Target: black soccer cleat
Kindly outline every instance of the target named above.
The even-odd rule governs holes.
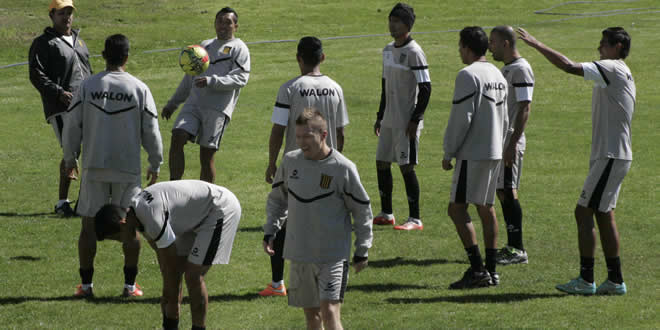
[[[464,272],[463,276],[460,280],[450,284],[449,289],[457,290],[460,289],[467,289],[487,287],[491,284],[491,277],[487,271],[473,271],[471,267]]]

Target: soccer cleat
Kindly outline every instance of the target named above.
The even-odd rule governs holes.
[[[70,201],[69,203],[68,201],[63,203],[59,206],[55,205],[54,212],[62,217],[72,217],[76,216],[76,215],[75,211],[71,208]]]
[[[404,230],[408,231],[415,230],[423,230],[423,225],[419,219],[415,220],[412,218],[408,218],[408,219],[405,223],[401,225],[395,226],[394,227],[395,230]]]
[[[584,280],[580,277],[579,277],[572,280],[565,284],[560,284],[556,286],[557,290],[571,294],[592,295],[596,293],[596,288],[595,283],[590,283]]]
[[[269,283],[266,288],[258,293],[261,296],[267,297],[268,296],[287,296],[287,293],[286,288],[284,284],[282,284],[277,288],[273,288],[272,283]]]
[[[82,288],[82,284],[80,284],[76,286],[76,290],[74,294],[74,297],[79,298],[91,298],[95,295],[93,293],[93,289],[90,287],[89,289],[85,290]]]
[[[470,266],[464,273],[462,278],[454,283],[450,284],[449,289],[468,289],[486,287],[490,286],[491,281],[491,277],[487,271],[482,271],[474,272]]]
[[[378,225],[394,225],[395,223],[395,219],[393,215],[394,214],[389,214],[381,212],[377,215],[377,216],[373,218],[373,224]]]
[[[500,281],[500,274],[497,272],[488,272],[490,276],[491,279],[489,283],[490,286],[495,286],[499,285]]]
[[[598,287],[596,290],[596,294],[601,295],[623,295],[627,293],[627,288],[624,282],[620,284],[615,283],[608,279],[600,285]]]
[[[515,248],[510,246],[507,246],[497,251],[496,262],[499,264],[505,265],[516,264],[528,264],[528,257],[526,251]]]
[[[125,287],[122,292],[121,297],[139,297],[143,296],[143,292],[140,286],[136,283],[135,284],[135,290],[132,291]]]

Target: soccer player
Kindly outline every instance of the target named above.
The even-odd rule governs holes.
[[[129,53],[129,41],[125,36],[118,34],[107,37],[102,55],[106,62],[106,70],[86,79],[76,93],[66,116],[63,135],[63,148],[67,176],[74,177],[78,170],[77,159],[83,144],[81,188],[77,211],[82,217],[82,226],[78,243],[81,283],[75,293],[76,297],[93,297],[94,260],[96,253],[96,242],[94,230],[94,215],[108,200],[127,209],[132,198],[141,190],[141,144],[147,152],[149,164],[146,177],[150,184],[155,183],[163,160],[161,136],[159,130],[157,109],[150,91],[147,85],[125,71]],[[139,236],[135,234],[123,243],[125,284],[122,296],[142,296],[142,291],[135,281],[137,275],[140,246]]]
[[[418,181],[414,168],[418,161],[418,149],[420,133],[423,126],[423,116],[429,101],[431,90],[431,84],[426,57],[422,49],[410,35],[415,19],[414,9],[407,4],[397,3],[389,14],[389,31],[394,40],[383,49],[383,66],[381,100],[373,130],[378,137],[378,143],[376,159],[378,184],[381,200],[381,211],[373,220],[375,225],[395,225],[395,220],[392,207],[392,198],[393,182],[390,163],[397,162],[404,180],[409,208],[409,217],[403,224],[393,227],[398,230],[423,230],[419,209],[420,190]]]
[[[200,145],[201,180],[213,183],[216,175],[214,158],[225,130],[229,123],[239,97],[240,91],[248,82],[250,70],[250,56],[246,44],[240,39],[234,37],[238,27],[238,15],[234,9],[226,7],[217,12],[215,22],[216,38],[203,41],[201,45],[208,51],[210,63],[209,68],[199,76],[184,76],[176,91],[163,109],[162,116],[168,120],[181,103],[185,103],[173,126],[169,156],[170,180],[177,180],[182,178],[185,168],[184,145],[190,140]]]
[[[79,31],[72,29],[74,6],[72,0],[52,0],[49,9],[49,16],[53,25],[45,29],[43,34],[34,40],[29,51],[29,72],[30,80],[41,96],[46,121],[53,127],[58,143],[62,145],[63,116],[81,82],[91,74],[88,49],[85,43],[79,36]],[[65,174],[65,164],[63,159],[60,163],[59,176],[59,200],[55,206],[55,213],[65,217],[75,216],[75,212],[71,207],[68,195],[71,179]]]
[[[272,190],[267,199],[267,223],[263,226],[266,234],[263,244],[266,253],[273,256],[273,237],[277,235],[288,210],[287,231],[283,254],[290,262],[290,282],[288,300],[290,306],[303,307],[308,329],[341,329],[340,311],[348,278],[348,261],[350,257],[352,231],[355,235],[353,263],[357,273],[367,266],[368,253],[372,240],[372,215],[369,198],[360,181],[355,164],[327,144],[328,124],[320,112],[306,108],[296,121],[296,143],[301,148],[285,154],[275,176]]]
[[[508,116],[510,127],[502,158],[504,163],[500,167],[499,175],[497,181],[497,196],[500,202],[505,221],[508,241],[507,245],[498,251],[496,260],[500,264],[528,264],[528,256],[523,244],[522,219],[523,214],[518,197],[518,189],[522,175],[523,157],[526,145],[524,130],[530,114],[534,83],[534,76],[531,66],[519,53],[516,46],[516,34],[511,26],[497,26],[491,31],[489,41],[489,48],[494,60],[505,63],[501,70],[508,84],[507,99]]]
[[[233,243],[241,215],[241,206],[234,194],[226,188],[198,180],[182,180],[159,183],[146,188],[133,199],[127,212],[125,208],[111,204],[105,205],[95,216],[97,240],[102,240],[106,238],[125,242],[130,241],[137,231],[141,231],[156,252],[163,280],[163,292],[161,303],[164,329],[178,329],[182,291],[182,277],[185,281],[189,293],[192,318],[192,329],[205,329],[208,306],[208,293],[204,278],[213,264],[229,264]]]
[[[508,127],[508,118],[506,101],[507,93],[507,82],[500,71],[486,60],[485,54],[488,48],[488,37],[481,27],[466,27],[460,32],[459,53],[463,63],[468,65],[459,72],[456,78],[451,111],[444,138],[444,156],[441,164],[444,170],[453,169],[452,158],[456,158],[456,167],[453,174],[448,213],[455,225],[458,234],[467,253],[470,265],[460,280],[451,284],[448,289],[467,289],[499,284],[499,275],[496,271],[497,235],[498,229],[494,203],[497,177]],[[482,222],[486,257],[484,266],[478,245],[475,229],[467,209],[469,204],[474,204]]]
[[[305,108],[315,108],[326,118],[328,135],[326,142],[330,148],[334,148],[342,153],[344,141],[343,129],[348,123],[348,117],[342,89],[335,81],[321,73],[320,65],[325,59],[321,41],[315,37],[308,36],[301,39],[298,44],[296,58],[301,72],[300,76],[288,81],[280,87],[271,120],[273,124],[269,141],[269,163],[265,173],[266,182],[271,183],[277,168],[276,163],[284,137],[286,131],[286,143],[284,149],[284,154],[298,148],[295,139],[295,121]],[[286,228],[284,224],[275,238],[274,245],[275,255],[271,256],[272,283],[259,293],[261,296],[286,295],[286,289],[283,283],[284,261],[282,257],[282,250],[286,233]]]
[[[624,61],[630,52],[631,39],[628,33],[621,27],[611,27],[602,31],[602,36],[598,49],[601,60],[590,62],[576,63],[557,51],[550,48],[537,40],[524,29],[517,29],[520,38],[529,45],[537,50],[553,64],[565,72],[583,77],[587,80],[594,81],[592,100],[592,144],[589,171],[575,209],[580,257],[580,275],[566,284],[556,285],[558,290],[573,294],[625,294],[627,289],[622,276],[619,252],[620,244],[614,211],[622,181],[630,168],[632,160],[631,133],[631,123],[636,101],[636,87],[630,70]],[[593,272],[596,243],[596,233],[594,225],[594,214],[600,231],[600,238],[608,271],[608,277],[597,289],[595,285]]]

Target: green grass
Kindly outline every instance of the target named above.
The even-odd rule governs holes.
[[[433,33],[415,35],[430,63],[433,91],[421,140],[418,174],[422,191],[421,210],[426,229],[422,232],[403,233],[380,227],[374,228],[375,238],[367,271],[351,276],[342,317],[346,328],[394,328],[495,327],[660,328],[658,316],[660,257],[658,127],[659,107],[657,56],[660,51],[660,13],[596,17],[538,16],[532,12],[557,5],[560,1],[411,1],[418,15],[413,31]],[[500,24],[524,25],[535,37],[577,61],[594,61],[601,30],[608,26],[625,26],[634,40],[628,63],[636,79],[638,101],[632,127],[634,162],[624,182],[617,209],[624,276],[630,292],[624,297],[571,297],[555,291],[554,284],[574,278],[578,271],[577,236],[572,212],[587,171],[590,148],[590,83],[558,71],[529,47],[520,45],[521,52],[532,64],[537,80],[531,118],[527,128],[528,146],[520,196],[524,211],[525,241],[530,257],[530,265],[501,267],[502,283],[496,288],[459,292],[445,289],[468,267],[465,254],[446,211],[451,173],[441,170],[442,144],[456,72],[462,68],[457,49],[458,32],[444,32],[470,25],[492,26]],[[77,219],[60,219],[50,214],[57,195],[57,167],[61,154],[50,127],[44,124],[39,95],[29,82],[26,65],[0,70],[0,141],[0,261],[0,328],[158,328],[161,320],[158,303],[161,280],[153,251],[144,244],[138,280],[145,290],[145,298],[127,301],[117,298],[122,284],[122,254],[118,243],[99,243],[94,283],[97,300],[80,302],[71,298],[78,277],[77,240],[80,225]],[[207,278],[210,297],[208,328],[304,328],[303,312],[287,306],[286,299],[261,299],[256,294],[270,279],[269,262],[261,247],[265,200],[270,187],[264,182],[271,111],[279,85],[300,73],[295,60],[295,43],[251,43],[252,73],[216,158],[217,183],[235,191],[244,209],[230,265],[212,268]],[[176,88],[182,74],[176,65],[177,52],[146,54],[142,51],[179,47],[213,37],[213,14],[225,4],[214,1],[85,1],[79,0],[74,26],[80,28],[92,54],[100,54],[105,37],[113,33],[126,33],[133,45],[127,70],[148,84],[161,108]],[[240,13],[238,36],[247,42],[301,38],[305,35],[324,37],[386,34],[391,1],[253,1],[227,1]],[[345,154],[356,163],[376,213],[379,205],[374,159],[377,140],[371,130],[380,95],[381,50],[391,38],[384,36],[324,41],[327,59],[320,69],[342,85],[350,114]],[[46,14],[46,1],[0,1],[0,66],[26,61],[30,43],[50,22]],[[573,13],[632,8],[660,7],[655,0],[637,2],[562,6],[553,11]],[[402,178],[395,169],[394,210],[401,219],[408,213]],[[199,177],[197,146],[186,147],[186,179]],[[160,121],[165,151],[169,151],[171,121]],[[596,281],[603,281],[606,271],[599,247],[596,264]],[[183,306],[181,327],[191,325],[188,305]],[[501,246],[507,239],[498,207]],[[104,69],[100,57],[91,60],[95,73]],[[71,190],[74,200],[79,186],[76,182]],[[165,163],[161,178],[170,177]]]

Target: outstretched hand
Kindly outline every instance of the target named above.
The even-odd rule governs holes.
[[[538,40],[530,34],[524,29],[520,27],[516,29],[516,31],[519,39],[524,41],[527,44],[531,46],[538,43]]]

